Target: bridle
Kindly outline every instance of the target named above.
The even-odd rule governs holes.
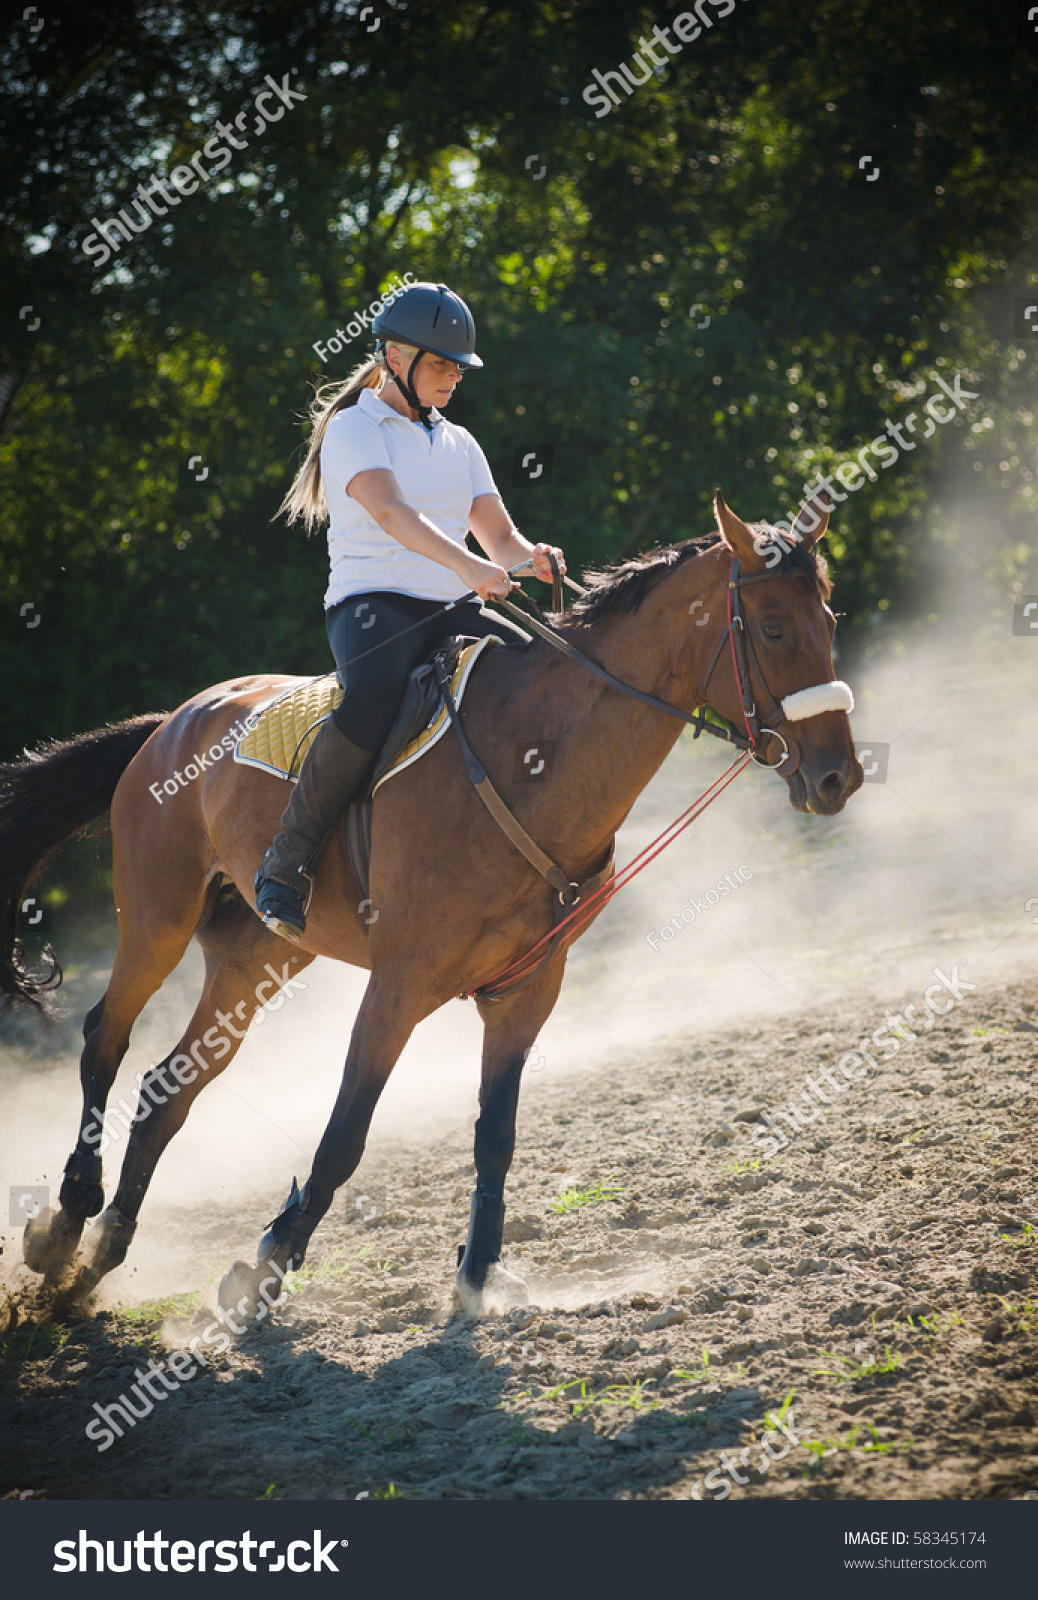
[[[800,762],[800,751],[796,741],[777,732],[774,725],[786,716],[782,705],[771,693],[745,622],[741,600],[741,590],[749,585],[797,571],[786,552],[778,564],[763,572],[741,575],[737,556],[733,552],[727,585],[727,626],[719,641],[703,683],[704,696],[726,642],[730,643],[733,666],[746,732],[746,746],[757,764],[790,778],[797,770]],[[759,718],[752,690],[751,662],[771,709],[765,717]],[[768,762],[758,753],[764,738],[774,738],[782,745],[783,753],[778,762]]]
[[[738,558],[733,551],[727,582],[726,627],[717,644],[702,686],[704,697],[726,643],[730,644],[734,671],[746,733],[702,703],[693,714],[624,683],[574,647],[548,624],[532,598],[523,592],[523,598],[537,613],[536,618],[507,600],[495,601],[556,649],[626,695],[694,726],[696,738],[705,731],[750,754],[756,763],[787,778],[796,774],[802,757],[796,741],[777,732],[774,725],[788,715],[783,704],[771,693],[747,628],[741,602],[741,590],[748,585],[782,576],[803,575],[784,548],[780,561],[762,573],[740,574]],[[777,739],[784,752],[777,763],[762,759],[761,748],[766,740]],[[769,710],[761,717],[753,694],[751,666],[755,671]],[[555,608],[561,611],[561,584],[554,555],[548,554],[553,573]]]

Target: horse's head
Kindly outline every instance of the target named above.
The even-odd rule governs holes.
[[[715,514],[723,548],[717,551],[725,564],[725,602],[733,623],[712,669],[708,658],[702,670],[710,672],[708,703],[741,730],[746,728],[748,710],[751,733],[758,734],[757,756],[786,779],[794,809],[825,815],[837,813],[863,782],[864,772],[856,756],[847,713],[853,704],[848,689],[836,682],[832,653],[835,619],[827,603],[831,588],[824,564],[813,548],[828,526],[828,508],[822,497],[808,503],[780,544],[777,531],[764,526],[748,527],[728,508],[718,490],[715,499]],[[736,588],[727,580],[735,571]]]

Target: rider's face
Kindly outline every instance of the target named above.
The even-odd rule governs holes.
[[[414,375],[414,386],[422,405],[442,409],[450,400],[455,388],[462,378],[462,370],[457,362],[428,352],[421,358]],[[410,365],[399,352],[394,351],[390,354],[398,359],[390,363],[405,376]]]
[[[457,362],[430,353],[422,357],[416,373],[416,390],[423,405],[431,405],[441,409],[450,401],[455,388],[462,378],[462,370]]]

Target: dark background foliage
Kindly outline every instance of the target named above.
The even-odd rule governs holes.
[[[745,518],[789,515],[811,474],[863,445],[940,371],[964,373],[983,400],[842,508],[830,540],[847,657],[926,609],[934,542],[954,536],[932,511],[937,485],[960,519],[987,517],[977,581],[1004,584],[1027,561],[1036,508],[1032,416],[1038,359],[1013,330],[1013,303],[1038,281],[1035,234],[1037,56],[1024,6],[854,0],[797,6],[742,0],[610,115],[598,120],[581,95],[592,74],[631,60],[641,35],[675,14],[620,0],[509,4],[382,0],[367,11],[327,0],[48,4],[36,35],[15,7],[0,46],[0,376],[4,377],[0,515],[0,753],[179,701],[208,683],[245,672],[325,670],[323,545],[273,519],[304,436],[300,418],[315,373],[341,377],[369,348],[363,337],[323,368],[312,349],[402,272],[452,283],[474,306],[485,370],[467,378],[450,412],[480,437],[520,527],[564,544],[574,569],[707,530],[716,483]],[[252,99],[267,73],[307,96],[257,138],[214,181],[96,270],[80,248],[91,222],[128,204],[136,183],[184,161]],[[551,444],[553,476],[514,484],[515,453]],[[868,154],[882,170],[869,184],[857,163]],[[203,483],[187,467],[195,454],[209,470]]]

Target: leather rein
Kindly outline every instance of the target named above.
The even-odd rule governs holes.
[[[796,771],[801,756],[796,743],[775,732],[773,724],[783,718],[782,706],[770,693],[747,631],[740,601],[740,589],[746,585],[796,571],[788,557],[766,572],[743,575],[733,552],[727,588],[727,620],[703,684],[704,694],[726,643],[730,641],[746,735],[725,720],[706,721],[706,704],[691,713],[623,682],[575,648],[547,623],[535,601],[524,593],[524,599],[537,613],[536,618],[506,599],[495,602],[557,650],[618,691],[694,727],[696,739],[704,730],[751,755],[754,761],[787,777]],[[598,896],[614,874],[615,841],[611,844],[608,859],[599,871],[579,884],[570,880],[562,868],[543,852],[503,801],[467,739],[453,698],[450,672],[442,656],[435,657],[436,680],[464,759],[467,774],[482,802],[504,834],[555,891],[552,902],[555,928],[526,955],[544,946],[531,969],[523,957],[506,969],[521,968],[521,976],[502,983],[501,976],[471,992],[479,1000],[497,1000],[518,992],[535,979],[574,929],[570,926],[579,906]],[[773,709],[762,719],[758,716],[750,675],[750,660]],[[553,610],[557,615],[565,609],[562,579],[555,556],[549,554],[553,583]],[[777,738],[784,751],[779,763],[766,762],[757,754],[764,739]]]
[[[537,614],[533,617],[506,599],[495,602],[548,643],[618,691],[695,727],[695,739],[704,731],[750,753],[757,764],[779,772],[784,777],[790,777],[799,767],[800,753],[794,741],[778,734],[773,726],[785,716],[781,705],[770,692],[746,626],[739,592],[744,586],[798,573],[786,551],[779,562],[764,572],[741,574],[737,555],[732,554],[727,589],[727,624],[716,647],[703,682],[704,697],[727,641],[731,643],[733,664],[746,731],[745,735],[703,703],[693,714],[628,685],[569,644],[560,634],[550,627],[531,596],[522,596]],[[752,690],[751,663],[772,708],[764,718],[759,717]],[[553,574],[553,611],[561,613],[564,603],[562,582],[554,555],[549,555]],[[774,738],[783,746],[783,755],[777,763],[763,761],[758,752],[764,739]]]

